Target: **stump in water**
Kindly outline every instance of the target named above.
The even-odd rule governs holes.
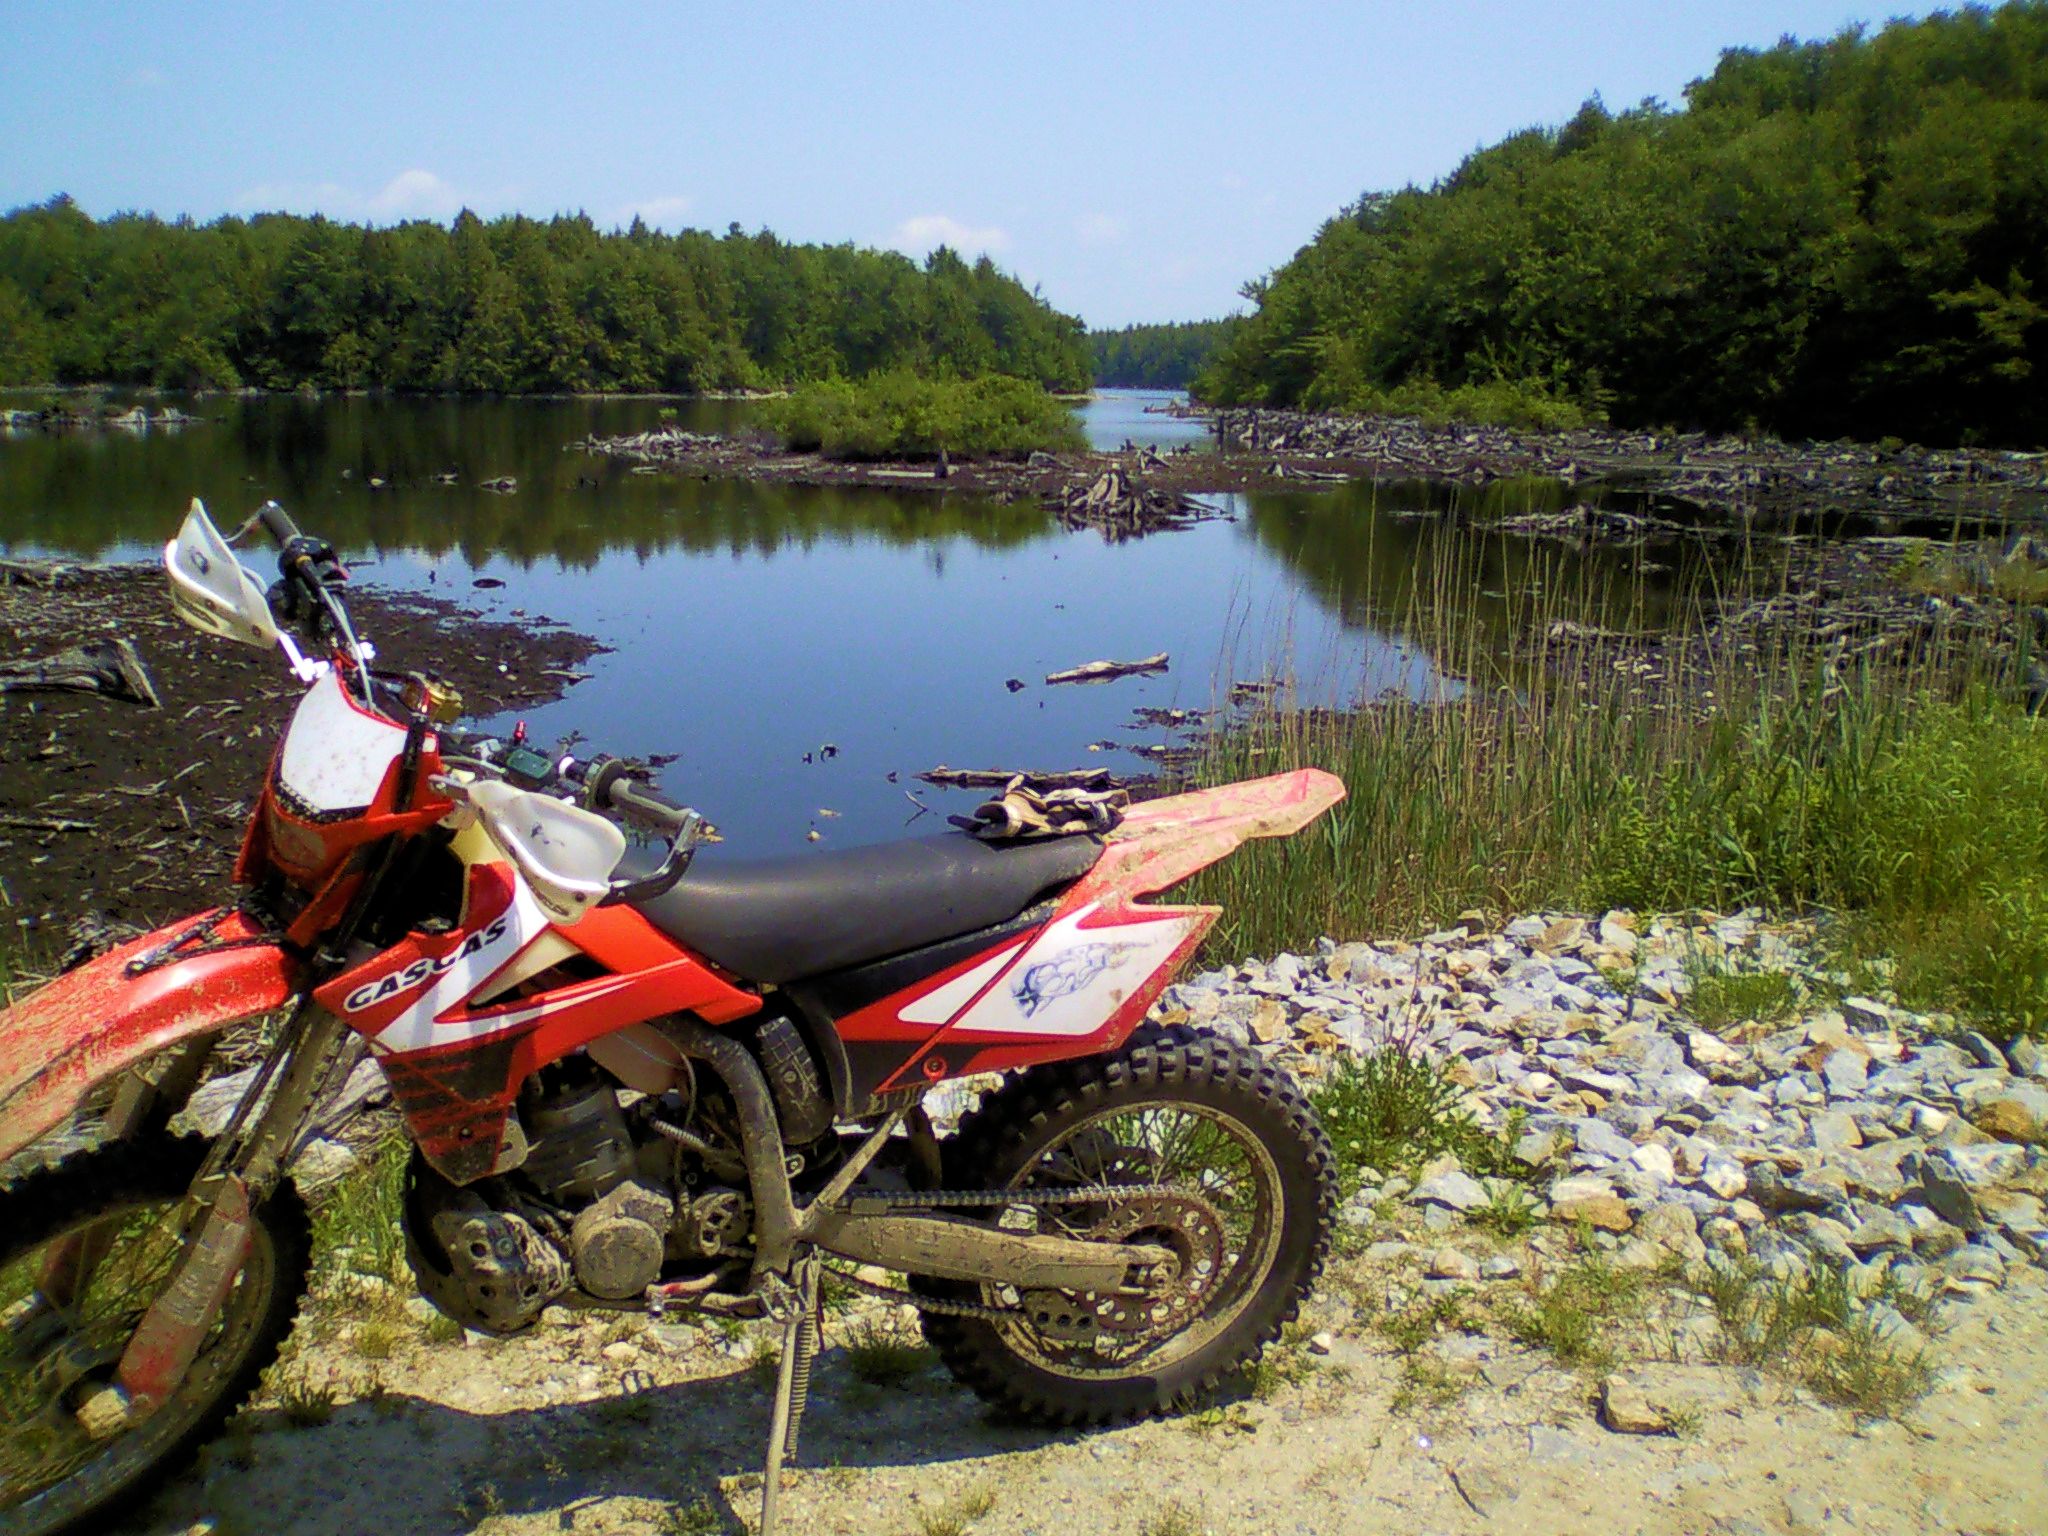
[[[1183,527],[1219,514],[1184,494],[1151,488],[1131,476],[1120,466],[1111,466],[1084,489],[1076,487],[1055,492],[1046,501],[1061,523],[1068,528],[1094,527],[1108,540],[1115,541],[1165,529]]]

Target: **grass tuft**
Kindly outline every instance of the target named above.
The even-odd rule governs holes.
[[[885,1322],[869,1319],[855,1324],[849,1331],[844,1347],[848,1366],[860,1381],[876,1387],[903,1388],[928,1373],[936,1357],[919,1336],[913,1336]]]
[[[975,1521],[984,1517],[993,1510],[996,1500],[993,1490],[986,1487],[977,1487],[950,1501],[937,1510],[920,1512],[918,1516],[918,1536],[963,1536]]]

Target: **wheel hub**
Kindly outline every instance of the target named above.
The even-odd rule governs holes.
[[[1166,1249],[1170,1257],[1133,1276],[1133,1283],[1113,1292],[1049,1290],[1028,1291],[1021,1297],[1033,1327],[1047,1340],[1070,1347],[1090,1347],[1107,1334],[1125,1343],[1171,1335],[1199,1316],[1208,1292],[1223,1271],[1225,1252],[1223,1222],[1206,1201],[1186,1194],[1164,1194],[1121,1202],[1074,1235],[1097,1241],[1150,1244]]]

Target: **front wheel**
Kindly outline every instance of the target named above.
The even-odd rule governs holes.
[[[251,1392],[288,1332],[309,1278],[309,1218],[288,1184],[256,1210],[249,1255],[195,1362],[174,1394],[151,1416],[131,1428],[94,1435],[79,1410],[94,1390],[109,1380],[138,1321],[165,1288],[182,1247],[177,1217],[206,1152],[206,1142],[189,1138],[109,1145],[29,1177],[0,1196],[0,1534],[30,1536],[103,1528],[108,1512],[138,1497],[181,1465]]]
[[[948,1147],[948,1181],[957,1185],[1035,1190],[1143,1184],[1154,1193],[1115,1205],[1046,1203],[1043,1195],[1020,1209],[1046,1234],[1161,1246],[1174,1255],[1173,1277],[1144,1297],[920,1281],[926,1295],[1015,1310],[1003,1319],[926,1313],[923,1330],[955,1376],[982,1396],[1022,1418],[1061,1426],[1100,1423],[1184,1407],[1257,1354],[1297,1313],[1326,1257],[1337,1200],[1337,1167],[1326,1137],[1295,1081],[1251,1052],[1192,1029],[1143,1030],[1117,1055],[1035,1068],[1003,1085],[970,1115]]]

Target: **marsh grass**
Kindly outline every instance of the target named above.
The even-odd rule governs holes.
[[[1763,554],[1687,575],[1674,590],[1645,570],[1620,579],[1562,559],[1503,553],[1504,542],[1475,535],[1415,561],[1409,587],[1368,614],[1449,679],[1432,699],[1378,696],[1345,711],[1297,708],[1287,687],[1227,719],[1204,744],[1193,777],[1212,784],[1313,764],[1344,779],[1349,798],[1295,837],[1254,842],[1191,881],[1189,895],[1225,908],[1209,952],[1218,958],[1302,948],[1321,934],[1346,939],[1438,928],[1466,909],[1503,913],[1562,908],[1827,910],[1860,955],[1896,955],[1898,995],[1915,1008],[1957,1011],[1991,1034],[2048,1027],[2048,770],[2048,730],[2011,701],[2028,664],[2024,634],[2010,645],[1969,624],[1902,642],[1744,630],[1720,618],[1785,590],[1783,573]],[[1616,633],[1659,636],[1655,647],[1615,650]],[[1768,1007],[1779,983],[1738,981]]]

